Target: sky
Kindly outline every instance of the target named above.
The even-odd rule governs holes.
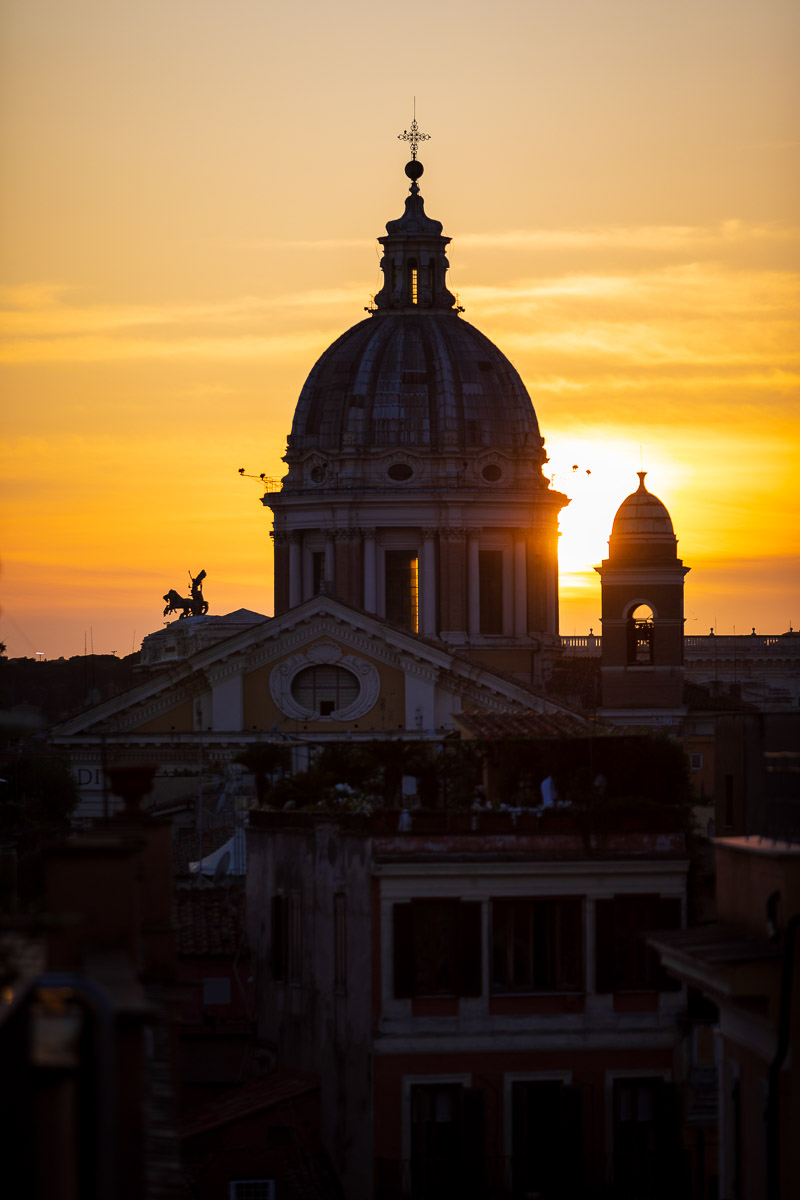
[[[564,634],[599,632],[599,577],[614,513],[645,467],[648,487],[669,506],[686,565],[686,633],[781,632],[800,624],[798,451],[800,150],[800,7],[795,0],[410,0],[399,8],[364,0],[296,0],[292,6],[256,0],[6,0],[0,54],[2,498],[0,636],[12,656],[129,653],[162,622],[163,594],[203,568],[211,613],[272,610],[270,516],[250,475],[278,478],[296,398],[316,358],[337,335],[358,321],[378,286],[378,238],[403,209],[407,147],[396,139],[414,115],[431,139],[422,148],[426,210],[452,238],[450,284],[470,320],[509,355],[532,395],[556,487],[573,498],[561,521],[561,627]]]

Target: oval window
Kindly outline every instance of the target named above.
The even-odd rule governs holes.
[[[310,475],[312,482],[317,483],[323,482],[326,476],[326,471],[324,467],[320,465],[317,465],[312,468]]]
[[[489,464],[483,468],[482,473],[483,478],[488,482],[495,482],[502,478],[502,471],[500,467],[495,464]]]
[[[408,463],[394,463],[388,469],[387,474],[390,479],[400,482],[409,480],[413,475],[413,469]]]
[[[360,692],[360,685],[356,676],[344,668],[334,665],[320,664],[305,668],[296,675],[291,685],[292,696],[297,703],[307,709],[318,712],[322,716],[329,716],[336,710],[347,708],[358,699]]]

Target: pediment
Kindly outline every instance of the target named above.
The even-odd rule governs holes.
[[[276,712],[293,721],[313,721],[314,714],[292,698],[291,681],[309,663],[338,663],[359,678],[361,688],[358,699],[334,712],[330,732],[335,734],[337,724],[365,717],[388,682],[403,677],[405,689],[436,697],[437,711],[459,712],[470,709],[488,712],[527,711],[551,712],[568,711],[563,706],[530,691],[519,682],[500,676],[463,654],[452,654],[442,643],[409,632],[329,597],[316,597],[278,616],[236,634],[137,684],[134,688],[67,721],[54,732],[58,740],[110,734],[133,735],[152,731],[186,733],[213,727],[205,722],[212,696],[239,687],[271,696]],[[257,722],[240,719],[241,733],[264,726],[268,713]],[[399,722],[401,728],[413,728],[406,719]]]

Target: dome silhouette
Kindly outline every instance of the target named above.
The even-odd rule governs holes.
[[[647,490],[644,480],[647,473],[641,470],[638,474],[640,480],[639,487],[622,502],[615,516],[609,541],[609,557],[618,560],[624,557],[666,557],[675,560],[677,553],[677,543],[670,514],[661,500]]]
[[[389,311],[365,319],[344,333],[325,351],[311,371],[298,399],[289,444],[293,451],[337,452],[347,447],[390,450],[405,447],[424,450],[446,446],[466,452],[483,448],[511,451],[541,449],[542,441],[532,401],[515,367],[489,339],[455,312],[439,311],[415,314]]]

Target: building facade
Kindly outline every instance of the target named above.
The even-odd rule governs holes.
[[[321,1076],[322,1136],[350,1200],[498,1196],[674,1196],[680,1194],[683,1165],[673,1091],[675,1020],[686,998],[643,944],[645,932],[685,924],[688,861],[683,833],[668,809],[654,816],[648,833],[619,821],[615,833],[586,831],[564,812],[550,822],[540,814],[392,813],[338,820],[332,815],[257,813],[249,829],[248,913],[257,975],[259,1034],[282,1061]]]

